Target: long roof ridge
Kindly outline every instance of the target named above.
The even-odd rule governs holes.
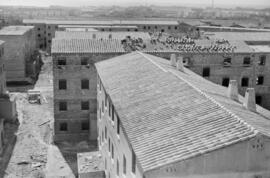
[[[226,108],[221,104],[218,102],[212,97],[208,95],[204,92],[185,79],[181,77],[172,71],[169,71],[165,69],[161,66],[155,62],[150,58],[144,54],[138,51],[136,51],[140,54],[145,58],[155,65],[163,71],[165,72],[169,72],[173,75],[179,79],[180,79],[186,83],[206,98],[215,104],[226,112],[234,118],[244,125],[248,128],[252,130],[255,134],[256,136],[259,131],[253,127],[253,126],[249,124],[244,120]]]

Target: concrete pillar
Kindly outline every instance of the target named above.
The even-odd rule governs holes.
[[[178,70],[182,72],[184,72],[183,58],[182,56],[179,56],[176,64],[177,70]]]
[[[176,67],[176,55],[175,54],[171,54],[170,59],[171,65],[175,67]]]
[[[227,96],[233,100],[238,101],[238,85],[236,80],[230,80],[228,89]]]
[[[251,111],[256,112],[256,108],[255,93],[255,89],[253,88],[247,88],[246,91],[245,96],[244,103],[243,103],[245,108],[249,109]]]

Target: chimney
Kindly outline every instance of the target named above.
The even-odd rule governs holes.
[[[238,101],[238,85],[236,80],[230,80],[228,90],[227,96],[233,100]]]
[[[170,59],[171,65],[175,67],[176,67],[176,55],[175,54],[171,54]]]
[[[112,39],[112,34],[109,34],[109,39]]]
[[[183,58],[182,56],[179,56],[176,64],[177,70],[178,70],[182,72],[184,72]]]
[[[94,39],[96,39],[96,34],[93,34],[92,37]]]
[[[256,112],[256,108],[255,93],[255,89],[253,88],[247,88],[246,91],[244,100],[244,104],[243,102],[245,108],[249,109],[251,111]]]

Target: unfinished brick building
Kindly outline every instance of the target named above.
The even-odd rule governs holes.
[[[98,77],[98,120],[99,146],[104,163],[106,177],[116,178],[120,177],[137,178],[162,178],[166,177],[175,178],[181,177],[186,178],[252,178],[256,177],[265,178],[270,177],[270,120],[269,122],[270,112],[255,104],[255,94],[254,89],[250,88],[246,91],[245,98],[239,95],[236,81],[230,81],[229,89],[213,83],[184,67],[182,58],[176,61],[173,57],[171,62],[161,58],[138,52],[134,52],[104,61],[95,64],[97,69]]]
[[[96,70],[94,64],[95,62],[107,59],[124,53],[125,52],[121,45],[120,41],[116,40],[103,40],[81,39],[54,39],[52,47],[53,67],[54,104],[54,141],[73,140],[96,140],[97,136],[96,109],[97,104],[96,101]]]
[[[0,30],[0,40],[6,41],[4,46],[5,54],[4,52],[5,58],[5,62],[6,76],[7,82],[32,82],[32,77],[34,78],[36,75],[36,65],[39,66],[39,61],[36,61],[34,54],[36,49],[34,28],[33,26],[7,26]]]

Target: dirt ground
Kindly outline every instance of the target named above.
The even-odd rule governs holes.
[[[9,151],[13,151],[10,159],[6,169],[4,177],[9,178],[23,177],[28,178],[40,178],[45,177],[44,169],[45,169],[47,161],[47,153],[49,145],[52,139],[52,127],[51,127],[53,120],[53,109],[52,104],[53,100],[52,79],[52,64],[50,58],[44,58],[44,64],[40,73],[39,78],[34,87],[35,90],[40,90],[42,95],[42,104],[32,104],[28,103],[27,98],[26,92],[11,93],[12,97],[15,97],[16,99],[18,118],[20,124],[15,136],[17,136],[15,145],[13,150],[6,150]]]
[[[43,56],[42,58],[44,63],[38,79],[36,83],[32,88],[41,91],[42,99],[41,105],[28,103],[26,91],[22,92],[12,92],[12,97],[16,97],[17,111],[18,115],[19,125],[15,134],[16,136],[15,145],[11,148],[7,149],[6,155],[11,154],[8,164],[5,167],[3,178],[41,178],[45,177],[50,178],[56,178],[60,177],[65,178],[72,178],[78,176],[77,161],[77,153],[92,151],[96,151],[96,143],[83,142],[77,143],[72,143],[64,142],[57,145],[53,143],[53,93],[52,66],[52,58]],[[1,165],[3,170],[3,165]]]

